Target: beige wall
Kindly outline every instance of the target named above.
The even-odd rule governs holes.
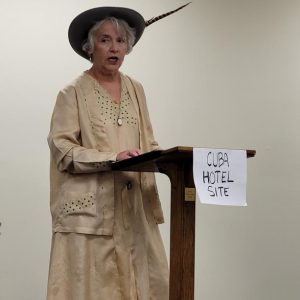
[[[144,84],[156,135],[162,146],[168,148],[177,145],[257,149],[257,157],[248,161],[248,208],[207,206],[197,203],[196,300],[268,300],[299,299],[300,260],[299,177],[300,165],[299,154],[300,143],[297,129],[300,122],[299,86],[300,71],[300,0],[195,0],[188,8],[147,28],[143,37],[124,63],[123,71],[140,80]],[[0,300],[22,300],[45,299],[46,284],[51,233],[49,209],[48,162],[49,155],[46,140],[50,116],[58,90],[90,65],[70,50],[67,39],[67,28],[73,17],[83,10],[100,5],[120,5],[135,8],[147,18],[177,7],[184,2],[175,0],[129,1],[18,0],[0,0],[0,41],[1,45],[0,68],[0,122],[1,134],[0,178],[1,186],[0,213]],[[159,187],[167,216],[169,207],[169,181],[160,174]],[[161,229],[168,249],[168,223]]]

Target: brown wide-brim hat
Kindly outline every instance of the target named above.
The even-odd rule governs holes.
[[[121,19],[127,22],[129,26],[135,29],[135,38],[134,45],[138,42],[144,31],[145,27],[185,7],[189,3],[177,8],[177,9],[153,18],[147,21],[145,21],[142,15],[136,11],[128,8],[120,7],[99,7],[87,10],[78,15],[71,23],[69,27],[68,35],[69,41],[72,47],[76,53],[85,58],[89,60],[89,55],[81,48],[87,39],[89,30],[98,22],[108,17],[114,17],[118,19]]]

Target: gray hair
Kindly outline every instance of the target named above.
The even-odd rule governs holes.
[[[129,54],[131,51],[135,41],[135,29],[129,26],[127,22],[121,19],[118,19],[114,17],[108,17],[94,24],[92,28],[89,30],[87,39],[84,43],[82,47],[83,51],[84,51],[91,57],[92,54],[94,50],[94,45],[95,41],[94,39],[97,31],[105,22],[110,21],[116,28],[118,32],[118,33],[123,32],[125,32],[127,45],[127,50],[126,54]]]

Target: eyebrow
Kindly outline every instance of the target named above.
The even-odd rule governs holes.
[[[107,34],[99,34],[99,37],[104,37],[111,38],[111,36]]]

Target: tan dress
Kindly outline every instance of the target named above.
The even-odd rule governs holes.
[[[93,235],[74,233],[64,233],[58,232],[54,233],[52,243],[47,300],[168,300],[168,270],[167,261],[158,226],[155,221],[148,201],[143,201],[140,188],[140,174],[133,172],[115,172],[114,176],[115,184],[115,214],[113,235]],[[138,119],[129,94],[122,80],[122,92],[120,105],[115,103],[99,84],[95,90],[95,95],[98,99],[100,117],[105,124],[108,134],[117,138],[113,139],[113,151],[118,152],[133,148],[140,148],[139,141]],[[123,125],[118,127],[117,120],[120,116]]]

